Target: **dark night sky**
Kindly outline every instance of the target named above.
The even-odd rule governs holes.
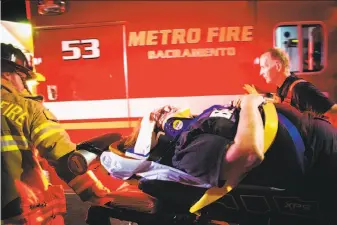
[[[18,22],[22,22],[27,21],[26,14],[25,4],[25,0],[1,0],[1,20],[5,20]]]

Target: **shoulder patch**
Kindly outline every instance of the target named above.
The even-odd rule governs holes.
[[[55,115],[47,109],[46,108],[43,112],[47,119],[55,122],[59,122],[58,121]]]

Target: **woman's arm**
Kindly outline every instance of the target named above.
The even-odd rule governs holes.
[[[237,133],[234,139],[234,143],[229,148],[226,155],[226,161],[229,163],[239,160],[242,162],[247,171],[251,169],[257,165],[261,163],[264,158],[264,132],[263,123],[260,112],[258,106],[262,104],[264,100],[262,96],[254,94],[250,94],[252,95],[247,95],[242,98],[240,116]]]

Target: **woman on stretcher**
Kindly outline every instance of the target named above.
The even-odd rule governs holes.
[[[242,182],[248,184],[288,188],[298,186],[307,176],[324,179],[315,183],[325,186],[323,180],[328,187],[336,186],[337,176],[337,130],[326,121],[322,119],[312,117],[310,113],[301,114],[288,106],[279,104],[275,106],[279,115],[278,131],[275,138],[267,153],[264,152],[264,124],[259,107],[264,103],[264,99],[258,95],[247,95],[242,97],[238,111],[236,107],[227,107],[215,106],[205,111],[195,119],[191,119],[192,123],[184,130],[183,120],[174,120],[173,129],[168,128],[167,123],[173,117],[193,118],[191,114],[168,105],[153,112],[142,120],[141,127],[119,144],[119,150],[123,151],[127,157],[137,158],[137,160],[125,162],[119,161],[120,158],[109,158],[107,154],[101,155],[101,161],[103,165],[112,175],[126,180],[133,175],[138,175],[148,178],[152,169],[159,169],[150,162],[157,158],[159,163],[177,169],[180,178],[194,185],[207,187],[216,186],[221,187],[227,179],[239,180],[249,172],[249,174]],[[282,118],[294,125],[296,130],[290,132],[286,122],[279,122]],[[181,127],[184,131],[174,138],[175,134]],[[157,172],[154,177],[160,178]]]

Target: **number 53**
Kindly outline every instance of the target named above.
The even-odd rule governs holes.
[[[64,56],[61,57],[65,60],[76,60],[81,58],[86,59],[91,59],[100,57],[99,40],[95,39],[87,39],[85,40],[78,40],[62,41],[62,52],[72,52],[72,55]],[[89,54],[82,54],[81,49],[78,45],[82,44],[90,44],[89,46],[85,46],[83,50],[87,53],[89,50]],[[78,46],[70,46],[72,45],[76,45]]]

